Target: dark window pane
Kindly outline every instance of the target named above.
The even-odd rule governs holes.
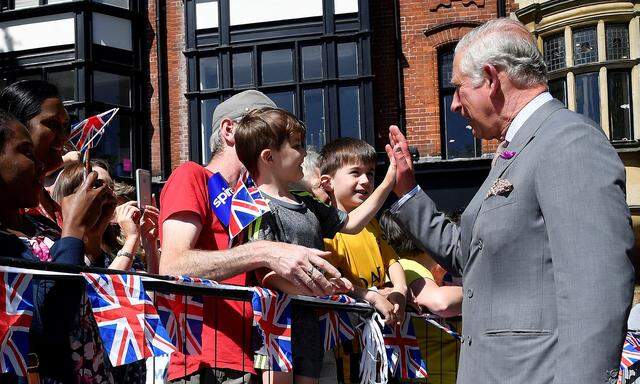
[[[443,105],[444,119],[446,154],[446,159],[465,158],[476,157],[476,141],[472,134],[472,132],[468,127],[468,121],[462,117],[459,113],[455,113],[450,110],[453,95],[449,94],[444,96],[442,100]]]
[[[303,92],[304,115],[304,119],[306,126],[306,145],[311,146],[319,150],[323,147],[326,142],[325,127],[325,119],[323,95],[323,89],[310,89]]]
[[[131,81],[130,77],[99,71],[94,71],[93,78],[93,82],[94,100],[106,103],[126,106],[130,106],[131,102]]]
[[[64,70],[66,71],[51,72],[47,74],[47,80],[58,88],[59,93],[63,100],[74,100],[75,96],[75,70]]]
[[[31,74],[25,74],[17,75],[15,81],[28,80],[42,80],[42,78],[41,74],[37,73],[33,73]]]
[[[202,148],[202,157],[203,163],[208,162],[211,156],[210,141],[211,134],[212,130],[212,115],[214,110],[219,103],[219,99],[210,99],[206,100],[202,100],[200,106],[201,122]]]
[[[339,109],[340,131],[340,137],[346,137],[361,138],[360,125],[359,87],[355,86],[345,86],[339,88]]]
[[[350,76],[354,76],[358,74],[357,44],[354,41],[349,43],[341,43],[337,44],[338,72],[338,77]]]
[[[625,71],[610,71],[608,74],[609,114],[610,136],[611,140],[629,140],[633,139],[632,130],[631,97],[630,80],[629,73]]]
[[[295,100],[293,91],[286,91],[282,92],[276,92],[266,93],[267,96],[273,100],[276,105],[280,108],[284,109],[294,114],[295,114]]]
[[[132,138],[131,129],[132,125],[130,117],[117,114],[106,128],[102,137],[92,156],[107,160],[111,166],[113,176],[122,177],[128,177],[132,176],[133,164],[132,165],[131,146]]]
[[[262,74],[262,80],[263,84],[293,81],[293,66],[292,49],[279,49],[281,50],[263,51],[261,56]]]
[[[453,87],[451,83],[453,62],[454,53],[453,51],[449,51],[443,53],[439,55],[440,67],[440,88],[451,88]]]
[[[313,46],[302,46],[302,67],[303,79],[313,79],[322,78],[322,45],[315,45]]]
[[[544,39],[543,44],[543,52],[544,60],[547,66],[548,71],[552,71],[564,68],[566,67],[565,42],[564,34],[562,33]]]
[[[584,28],[574,30],[573,33],[574,65],[584,64],[598,61],[598,52],[596,26],[592,27]]]
[[[204,57],[199,59],[199,63],[200,89],[204,90],[207,89],[215,89],[219,88],[219,76],[218,57]]]
[[[237,53],[233,54],[232,58],[233,74],[233,83],[234,87],[249,85],[253,84],[252,56],[252,52],[244,52],[242,53]]]
[[[552,80],[548,82],[549,91],[553,97],[561,101],[567,106],[566,93],[566,81],[564,77],[560,79]]]
[[[576,112],[580,113],[590,118],[598,124],[600,124],[600,106],[598,73],[585,73],[587,74],[576,75],[575,79],[576,101]]]
[[[606,26],[606,35],[607,57],[608,60],[612,60],[629,59],[629,32],[627,24],[614,24]]]

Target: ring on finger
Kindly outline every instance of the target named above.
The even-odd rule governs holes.
[[[313,274],[315,269],[312,265],[308,270],[303,270],[307,276],[309,276],[312,280],[313,278]]]

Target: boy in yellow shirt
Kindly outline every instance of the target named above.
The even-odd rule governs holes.
[[[327,259],[354,285],[354,296],[368,301],[378,309],[391,305],[397,321],[403,322],[407,289],[404,272],[395,252],[383,238],[381,227],[374,217],[363,230],[354,235],[338,233],[331,239],[325,239],[325,250],[332,252],[332,256]],[[320,178],[322,187],[327,193],[333,206],[345,212],[351,212],[362,204],[374,190],[374,180],[376,160],[376,153],[373,147],[361,140],[350,138],[340,138],[324,146],[320,154]],[[370,288],[384,288],[387,275],[393,286],[392,291],[386,298]]]

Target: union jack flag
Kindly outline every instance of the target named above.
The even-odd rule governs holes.
[[[90,117],[73,126],[70,133],[69,141],[73,143],[76,149],[81,152],[96,146],[100,140],[104,132],[105,127],[109,124],[120,108],[114,108],[107,111]]]
[[[629,369],[640,360],[640,332],[627,332],[627,333],[623,347],[620,366],[620,369],[618,377],[618,383],[624,383],[623,379],[629,379],[630,374]]]
[[[394,377],[402,379],[427,378],[426,364],[422,357],[411,319],[411,315],[407,314],[401,326],[395,325],[394,327],[384,326],[383,334],[389,367]]]
[[[256,205],[262,214],[266,212],[270,211],[267,200],[263,197],[260,191],[248,173],[245,173],[243,177],[245,184],[249,193],[253,199]]]
[[[321,333],[323,336],[323,343],[325,351],[332,349],[336,344],[352,340],[355,337],[356,333],[347,313],[343,311],[328,310],[319,316],[319,322]]]
[[[262,215],[261,211],[258,207],[242,180],[239,180],[236,185],[231,203],[231,213],[229,223],[229,229],[230,237],[233,238],[243,231],[242,230]]]
[[[175,280],[179,282],[186,283],[194,285],[202,285],[211,287],[217,284],[218,283],[212,280],[203,278],[186,276],[185,275],[181,275],[179,276],[171,276]]]
[[[0,373],[12,372],[20,376],[27,376],[27,365],[26,356],[29,350],[28,335],[33,316],[32,286],[31,281],[33,276],[19,273],[2,272],[2,282],[0,286],[0,334],[2,357],[0,361]]]
[[[252,303],[254,319],[262,331],[270,366],[272,370],[277,371],[288,372],[292,371],[291,316],[291,300],[289,295],[274,292],[265,288],[256,287],[252,299]]]
[[[147,357],[171,354],[176,350],[162,325],[159,317],[151,301],[144,290],[141,277],[136,275],[109,275],[82,273],[87,283],[87,293],[100,334],[112,365],[117,366],[134,362]]]
[[[186,355],[198,355],[202,353],[203,302],[201,297],[176,294],[165,294],[157,293],[155,297],[156,303],[156,307],[162,323],[167,331],[172,342],[178,351]]]
[[[334,303],[349,304],[353,304],[357,302],[355,299],[345,294],[338,294],[336,295],[332,295],[317,297],[318,300],[322,300]]]

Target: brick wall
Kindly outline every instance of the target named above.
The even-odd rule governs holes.
[[[169,120],[168,125],[170,132],[168,147],[170,151],[171,165],[172,170],[189,159],[188,103],[184,95],[187,91],[187,72],[186,59],[183,53],[185,46],[185,31],[184,6],[181,0],[166,0],[167,39],[168,95],[169,101]],[[159,175],[161,164],[160,152],[158,99],[157,90],[158,85],[157,72],[156,38],[155,23],[155,1],[148,1],[148,35],[150,47],[149,58],[150,63],[149,67],[148,104],[151,116],[151,122],[153,133],[151,144],[152,148],[151,152],[152,168],[154,175]]]

